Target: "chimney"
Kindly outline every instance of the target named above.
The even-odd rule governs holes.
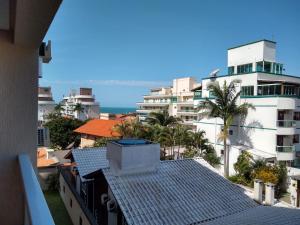
[[[263,182],[261,180],[257,179],[255,179],[254,182],[254,200],[260,203],[262,203],[263,199],[262,197],[263,189]]]
[[[107,160],[108,158],[110,168],[115,176],[118,176],[132,174],[148,172],[154,172],[157,168],[160,162],[160,145],[151,142],[146,140],[140,139],[122,139],[120,140],[108,142],[107,147]]]
[[[265,204],[268,205],[272,205],[270,206],[274,205],[274,189],[275,185],[271,183],[266,183],[265,186]]]

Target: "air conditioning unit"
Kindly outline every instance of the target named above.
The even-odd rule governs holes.
[[[109,201],[108,195],[106,194],[102,194],[101,197],[101,204],[104,205]]]
[[[112,213],[116,212],[117,208],[117,206],[114,200],[112,199],[111,201],[110,199],[107,203],[107,211],[110,212],[114,212]]]
[[[41,58],[43,63],[48,63],[50,62],[52,58],[51,53],[51,41],[49,40],[47,44],[44,41],[41,45],[39,49],[39,55]]]

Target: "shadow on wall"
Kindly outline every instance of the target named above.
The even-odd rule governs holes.
[[[249,147],[253,148],[253,143],[251,137],[253,133],[254,133],[256,128],[261,128],[263,127],[261,123],[257,120],[254,120],[249,123],[245,125],[244,121],[243,123],[240,124],[243,124],[240,130],[239,131],[239,135],[237,139],[237,143],[242,144]]]

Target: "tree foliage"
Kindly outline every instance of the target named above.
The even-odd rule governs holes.
[[[78,146],[80,139],[78,135],[73,131],[84,124],[84,122],[77,119],[62,117],[60,113],[54,112],[54,113],[48,115],[48,120],[45,125],[45,127],[48,127],[50,134],[51,146],[55,149],[64,149],[70,144],[75,141],[75,146]]]
[[[208,89],[213,93],[214,99],[207,98],[199,104],[198,108],[200,117],[217,118],[221,118],[223,121],[223,129],[219,135],[219,139],[223,140],[224,148],[224,175],[227,177],[229,174],[229,152],[227,146],[227,141],[229,134],[229,128],[232,124],[233,119],[237,116],[246,117],[249,108],[255,109],[253,105],[249,103],[237,104],[237,100],[240,95],[240,91],[236,92],[235,84],[239,82],[238,80],[234,80],[227,84],[225,80],[221,88],[220,84],[217,82],[213,82],[208,85]]]

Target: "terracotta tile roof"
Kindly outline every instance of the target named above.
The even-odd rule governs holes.
[[[47,150],[44,148],[38,148],[37,153],[37,167],[39,168],[53,166],[57,164],[57,161],[55,159],[51,158],[47,158]]]
[[[75,130],[74,131],[78,133],[91,135],[99,137],[119,137],[120,135],[119,133],[113,130],[114,126],[120,123],[120,121],[114,120],[106,120],[98,119],[94,119],[87,122],[87,123],[80,127]]]

